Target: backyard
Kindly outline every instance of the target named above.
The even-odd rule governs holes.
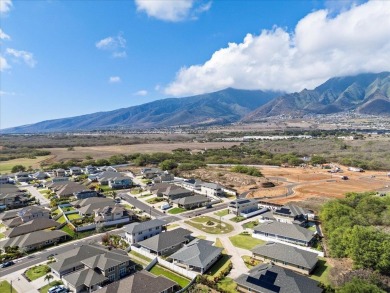
[[[83,217],[76,213],[72,214],[65,215],[67,216],[67,217],[70,221],[82,218]]]
[[[265,244],[266,242],[262,240],[254,238],[248,234],[244,234],[243,233],[230,237],[229,238],[229,239],[234,246],[237,247],[244,249],[250,250],[254,248],[255,246]]]
[[[330,282],[328,277],[330,270],[331,266],[330,265],[326,263],[325,259],[321,258],[319,258],[319,260],[317,264],[317,266],[314,271],[310,277],[315,280],[320,282],[326,285],[330,285]]]
[[[233,231],[233,226],[229,224],[207,216],[203,216],[195,218],[194,218],[190,220],[185,222],[185,223],[190,225],[206,233],[213,234],[222,234],[229,233]]]
[[[167,269],[166,269],[159,265],[156,265],[149,271],[153,274],[158,276],[162,275],[175,282],[180,286],[183,288],[187,286],[190,282],[190,280],[171,271]]]

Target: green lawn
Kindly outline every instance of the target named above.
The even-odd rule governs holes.
[[[232,232],[235,228],[233,226],[225,222],[221,222],[218,220],[210,217],[204,216],[196,218],[195,218],[185,222],[186,223],[206,233],[213,234],[223,234]],[[213,225],[207,225],[206,223],[210,221],[213,222]]]
[[[311,231],[314,231],[315,233],[316,229],[316,227],[314,224],[313,226],[309,226],[307,229]]]
[[[254,247],[258,245],[265,244],[266,242],[262,240],[251,237],[253,236],[243,234],[239,234],[229,238],[232,244],[237,247],[249,250],[253,249]]]
[[[39,289],[40,293],[47,293],[50,288],[54,286],[61,285],[64,283],[61,281],[53,281],[51,282],[47,285],[46,285],[43,287],[42,287]]]
[[[331,266],[330,265],[326,263],[325,259],[321,258],[320,257],[316,268],[310,277],[311,278],[322,283],[326,285],[330,285],[330,282],[328,277],[330,270]]]
[[[238,222],[242,222],[240,221],[246,220],[246,218],[241,216],[236,216],[236,217],[229,219],[232,221],[237,223]]]
[[[73,238],[74,238],[75,234],[75,232],[67,225],[66,225],[62,228],[61,229],[62,231],[68,234]]]
[[[221,217],[229,214],[229,210],[227,209],[225,209],[214,213],[215,215]]]
[[[31,281],[35,280],[45,275],[50,272],[50,268],[46,265],[37,265],[39,266],[35,266],[29,269],[25,272],[26,277]]]
[[[237,291],[236,289],[237,285],[234,281],[233,279],[226,277],[219,281],[217,285],[219,290],[226,292],[232,293],[236,293]]]
[[[61,224],[65,223],[66,221],[65,217],[64,216],[63,214],[58,220],[57,218],[57,222]]]
[[[206,240],[207,237],[203,235],[199,235],[197,236],[196,237],[196,238],[204,240]]]
[[[178,214],[186,211],[186,209],[177,207],[176,207],[174,208],[173,208],[169,210],[168,211],[169,214]]]
[[[71,211],[75,211],[76,209],[72,207],[65,207],[61,209],[65,212]]]
[[[246,229],[252,229],[259,224],[258,221],[252,221],[248,222],[242,225],[243,228]]]
[[[2,233],[0,233],[0,239],[6,238],[4,237],[6,236]]]
[[[151,259],[139,253],[132,250],[131,252],[130,250],[130,254],[131,254],[147,262],[148,263],[152,262],[151,261]]]
[[[6,226],[2,223],[0,223],[0,229],[5,227]]]
[[[175,228],[181,226],[178,224],[170,224],[167,226],[167,230],[171,230]]]
[[[162,275],[175,282],[180,286],[183,288],[187,286],[190,282],[190,280],[171,271],[160,266],[161,265],[156,265],[149,271],[153,274],[158,276]]]
[[[250,269],[251,269],[256,266],[260,264],[262,262],[259,260],[257,260],[253,258],[250,256],[245,255],[241,257],[243,258],[241,259],[243,259],[246,266]]]
[[[156,203],[161,202],[166,200],[163,198],[157,197],[153,197],[155,198],[151,198],[145,201],[151,204],[152,204]]]
[[[5,281],[5,280],[0,282],[0,293],[6,293],[11,292],[11,287],[10,283],[6,282],[8,281]],[[12,292],[14,293],[18,293],[13,287],[12,288]]]
[[[222,254],[222,257],[205,273],[208,275],[212,277],[213,278],[216,276],[223,270],[227,267],[229,266],[231,256],[230,256],[226,254]]]
[[[82,218],[82,216],[79,216],[81,215],[74,213],[76,214],[68,214],[67,217],[70,221]]]
[[[138,188],[133,188],[135,189],[131,189],[130,193],[134,195],[141,193],[140,189]]]
[[[51,155],[47,155],[49,156],[39,156],[34,159],[22,158],[15,159],[6,161],[0,161],[0,173],[3,174],[7,173],[11,173],[13,166],[18,165],[22,165],[26,167],[26,169],[30,166],[34,167],[32,168],[38,167],[39,169],[39,164],[41,161],[54,157]]]

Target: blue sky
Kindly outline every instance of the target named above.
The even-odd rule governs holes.
[[[166,97],[179,97],[214,91],[228,87],[271,90],[296,91],[316,86],[331,76],[390,70],[390,1],[359,2],[347,1],[259,1],[198,0],[74,1],[23,1],[1,0],[1,29],[0,33],[1,89],[0,128],[4,128],[46,120],[126,107]]]

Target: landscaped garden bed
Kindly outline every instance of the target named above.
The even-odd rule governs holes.
[[[223,234],[232,232],[234,230],[233,226],[229,224],[207,216],[202,216],[200,217],[194,218],[190,220],[185,222],[186,223],[206,233],[215,234]]]

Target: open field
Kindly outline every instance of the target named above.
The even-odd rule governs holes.
[[[102,146],[78,147],[74,147],[74,151],[68,151],[67,148],[50,148],[44,149],[51,152],[53,156],[51,162],[58,161],[62,161],[70,159],[85,159],[86,156],[90,156],[96,159],[107,158],[113,155],[120,154],[143,153],[166,152],[170,152],[175,149],[182,148],[188,148],[193,151],[226,147],[227,148],[240,143],[236,142],[210,142],[202,143],[190,142],[192,143],[185,142],[181,143],[175,142],[177,143],[156,143],[144,144],[124,145]]]
[[[18,165],[22,165],[26,167],[26,169],[30,167],[30,165],[33,169],[40,168],[40,162],[53,158],[53,156],[49,155],[47,156],[41,156],[37,157],[34,159],[23,158],[15,159],[7,161],[0,161],[0,174],[11,173],[11,170],[13,166]]]

